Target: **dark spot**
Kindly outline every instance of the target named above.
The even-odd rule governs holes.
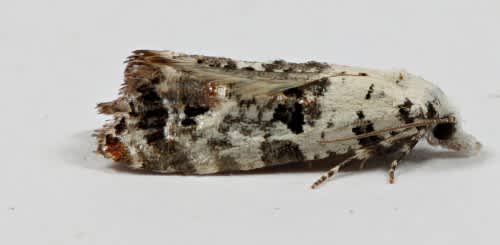
[[[305,124],[303,110],[303,106],[297,102],[293,106],[289,105],[279,104],[276,108],[273,114],[273,120],[282,122],[282,123],[286,124],[289,129],[296,134],[303,133],[303,125]]]
[[[119,139],[118,138],[108,134],[107,136],[106,134],[105,140],[105,144],[108,145],[112,145],[117,144],[119,143]]]
[[[365,116],[362,110],[358,111],[357,110],[357,115],[360,120],[362,120],[366,117]]]
[[[321,139],[324,139],[325,137],[325,133],[323,132],[321,132]]]
[[[153,88],[149,86],[142,86],[137,89],[137,91],[141,92],[142,95],[138,98],[144,101],[154,102],[159,101],[161,101],[161,99]]]
[[[125,118],[122,118],[118,124],[116,124],[114,128],[115,128],[115,133],[119,135],[120,134],[126,129],[126,123]]]
[[[437,116],[437,112],[434,106],[431,102],[427,102],[426,106],[427,108],[427,112],[426,114],[427,118],[435,118]]]
[[[159,140],[164,139],[164,134],[163,130],[160,130],[153,133],[149,134],[145,136],[147,143],[150,144],[155,141]]]
[[[328,154],[328,158],[335,158],[337,155],[337,153],[333,151],[329,150],[327,151],[326,152],[327,156]]]
[[[365,137],[360,139],[358,139],[359,144],[363,146],[372,146],[377,143],[384,139],[383,138],[379,136],[374,135],[374,136]],[[367,121],[368,124],[359,126],[352,129],[352,132],[356,134],[356,135],[360,135],[372,132],[374,131],[373,123]]]
[[[320,71],[324,69],[329,67],[330,66],[326,63],[314,61],[309,61],[305,63],[305,67],[308,68],[316,68]]]
[[[374,91],[374,84],[371,84],[365,97],[366,100],[369,100],[371,97],[371,95]]]
[[[271,63],[263,64],[262,65],[267,72],[274,72],[278,70],[282,70],[284,72],[320,72],[324,69],[329,67],[329,65],[325,63],[322,63],[314,61],[309,61],[305,63],[289,63],[285,61],[281,60],[277,60]],[[312,70],[315,69],[317,70]]]
[[[181,125],[184,126],[191,126],[196,125],[196,121],[193,118],[197,116],[205,113],[210,109],[207,107],[200,106],[198,107],[189,106],[189,105],[184,108],[184,114],[187,116],[181,121]]]
[[[168,115],[168,111],[164,108],[158,108],[156,109],[155,109],[144,112],[144,116],[147,117],[159,117],[157,118],[166,117]]]
[[[434,127],[433,132],[434,137],[440,140],[448,140],[453,136],[456,131],[456,127],[454,123],[441,123]]]
[[[368,74],[364,72],[361,72],[357,74],[360,76],[368,76]]]
[[[153,84],[157,84],[160,83],[160,79],[161,80],[159,76],[156,77],[152,79],[151,80],[152,85]]]
[[[405,102],[400,106],[406,108],[411,108],[413,105],[413,103],[407,98],[405,98]]]
[[[149,84],[139,87],[137,90],[142,93],[137,99],[138,103],[134,104],[137,108],[137,112],[134,112],[138,118],[138,122],[137,127],[141,129],[162,128],[164,127],[168,118],[168,111],[164,108],[162,104],[162,100],[156,92],[154,87]],[[134,105],[131,104],[130,107],[134,109]]]
[[[225,64],[223,68],[232,70],[237,69],[237,66],[236,62],[235,62],[232,60],[228,60],[226,66]]]
[[[187,117],[195,117],[202,114],[206,113],[209,109],[210,108],[206,107],[201,106],[197,107],[189,106],[189,105],[184,108],[184,112]]]
[[[406,123],[410,123],[414,122],[414,118],[413,118],[410,116],[411,108],[413,105],[413,103],[407,98],[406,98],[404,103],[400,105],[398,105],[399,109],[399,117]]]
[[[297,144],[291,141],[287,140],[274,140],[272,141],[266,141],[262,142],[260,148],[262,152],[262,162],[269,164],[278,164],[283,163],[303,161],[305,158],[302,152]]]
[[[313,81],[304,86],[302,86],[303,89],[310,90],[314,96],[324,96],[324,94],[327,90],[328,87],[331,83],[327,77],[323,77],[323,78],[316,80]]]
[[[294,97],[299,98],[303,96],[304,92],[301,88],[297,87],[293,87],[295,88],[291,88],[283,91],[283,94],[286,96],[296,96]]]
[[[190,118],[186,118],[182,120],[181,123],[182,126],[191,126],[196,125],[196,121],[194,119]]]
[[[241,68],[244,70],[251,71],[255,71],[255,68],[251,67],[252,66],[249,66]]]
[[[334,125],[334,123],[330,121],[328,122],[327,123],[327,128],[332,128]]]
[[[257,117],[259,122],[263,121],[262,120],[263,114],[263,110],[261,110],[261,109],[257,107],[258,112]]]
[[[222,63],[223,63],[228,59],[223,58],[211,57],[208,56],[200,57],[198,55],[197,64],[209,65],[207,66],[212,67],[218,68],[221,67]]]
[[[262,65],[264,68],[266,72],[272,72],[276,70],[280,70],[287,66],[287,62],[283,60],[276,60],[271,63],[263,64]]]
[[[239,103],[239,107],[244,107],[244,105],[247,109],[248,108],[252,105],[256,105],[257,103],[256,99],[254,96],[252,99],[246,100],[240,100]]]

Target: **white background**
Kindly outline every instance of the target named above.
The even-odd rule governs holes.
[[[0,101],[1,105],[0,244],[348,244],[499,244],[500,210],[499,120],[500,106],[500,5],[499,0],[449,1],[235,1],[1,1],[0,6]],[[461,158],[454,154],[429,148],[424,143],[398,168],[396,185],[387,185],[386,166],[359,172],[344,172],[318,190],[312,191],[308,186],[323,172],[319,171],[278,169],[247,174],[197,177],[140,174],[113,167],[113,163],[94,154],[95,143],[90,134],[107,119],[96,114],[95,103],[115,99],[121,83],[125,57],[134,49],[168,49],[183,52],[264,61],[280,58],[292,61],[314,60],[376,68],[404,68],[439,85],[462,112],[466,129],[482,141],[486,148],[478,157]]]

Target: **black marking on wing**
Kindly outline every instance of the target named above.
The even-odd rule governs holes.
[[[286,124],[289,129],[296,134],[303,133],[303,125],[305,124],[304,119],[303,106],[297,102],[292,105],[280,104],[277,106],[273,114],[273,120],[282,122],[282,123]]]
[[[365,99],[367,100],[371,99],[371,96],[374,91],[374,84],[371,84],[366,95],[365,94]]]
[[[141,129],[157,129],[162,130],[165,125],[168,118],[168,111],[164,108],[162,104],[162,100],[156,92],[153,86],[146,85],[141,87],[137,89],[141,94],[137,99],[139,103],[136,103],[139,115],[139,121],[137,127]]]
[[[286,96],[296,96],[294,97],[299,98],[303,96],[304,95],[304,91],[303,88],[298,87],[294,87],[283,91],[283,94]]]
[[[160,140],[164,138],[164,134],[163,130],[159,130],[145,136],[147,143],[149,144],[156,141]]]
[[[352,128],[352,132],[358,135],[369,133],[374,131],[373,123],[369,121],[367,121],[365,125],[362,125]],[[359,139],[358,140],[359,144],[363,146],[368,146],[373,145],[383,140],[384,138],[380,136],[371,136]]]
[[[413,103],[407,98],[406,98],[404,103],[400,105],[398,105],[399,111],[399,118],[402,120],[406,123],[413,123],[415,119],[410,116],[411,108],[413,105]]]
[[[126,120],[127,119],[124,118],[120,119],[119,123],[115,125],[115,134],[119,135],[120,134],[124,132],[127,126],[126,124]]]
[[[185,126],[191,126],[196,125],[196,121],[193,119],[197,116],[206,113],[209,109],[208,107],[202,106],[195,107],[193,106],[189,106],[189,105],[185,107],[184,112],[184,114],[187,116],[181,122],[182,125]]]
[[[360,120],[363,120],[365,117],[364,113],[361,109],[360,111],[357,111],[357,115]]]
[[[427,108],[427,112],[426,114],[427,118],[435,118],[437,116],[437,112],[434,106],[431,102],[427,102],[426,106]]]

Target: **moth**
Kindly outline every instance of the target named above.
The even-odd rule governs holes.
[[[317,187],[344,167],[356,160],[363,166],[366,161],[377,156],[393,156],[388,165],[389,182],[394,183],[394,173],[401,160],[410,153],[417,143],[424,138],[432,145],[439,146],[471,155],[479,151],[482,145],[472,136],[463,131],[457,112],[450,104],[444,93],[436,86],[422,78],[403,71],[385,71],[316,62],[295,63],[278,60],[267,62],[242,61],[226,58],[184,54],[170,51],[137,50],[127,59],[123,85],[116,100],[98,104],[99,113],[110,115],[114,118],[95,133],[98,144],[97,152],[106,157],[125,164],[134,169],[142,169],[161,173],[204,174],[249,170],[297,162],[304,162],[335,157],[343,160],[331,163],[333,167],[317,180],[311,187]]]

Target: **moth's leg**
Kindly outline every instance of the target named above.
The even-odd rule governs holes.
[[[391,164],[390,168],[388,172],[389,178],[389,183],[392,184],[394,183],[394,177],[395,179],[394,173],[396,169],[396,168],[399,163],[401,159],[396,159],[398,160],[394,160]]]
[[[404,144],[400,151],[401,155],[391,163],[388,173],[389,179],[389,184],[393,184],[395,180],[395,171],[398,165],[404,157],[406,157],[413,149],[418,142],[420,138],[421,137],[416,137],[406,144]]]
[[[409,128],[397,134],[398,135],[391,136],[377,143],[377,145],[360,149],[352,156],[348,158],[331,169],[326,173],[319,178],[311,187],[312,189],[316,188],[328,179],[334,175],[343,167],[353,160],[358,159],[362,161],[360,167],[364,167],[365,162],[371,157],[375,154],[377,154],[375,149],[379,146],[383,145],[388,146],[394,145],[398,141],[404,141],[406,142],[399,151],[401,154],[399,158],[392,162],[389,172],[389,179],[392,184],[394,180],[394,173],[396,168],[398,164],[414,147],[425,133],[425,129]]]
[[[360,163],[359,169],[362,170],[365,166],[366,162],[368,159],[369,158],[364,158],[366,159],[363,159]]]
[[[332,177],[337,173],[338,173],[340,169],[355,159],[361,159],[363,165],[370,156],[370,151],[365,149],[362,149],[352,156],[346,159],[332,168],[324,174],[316,181],[312,184],[311,188],[314,189],[316,188],[328,179]]]
[[[355,155],[351,157],[350,157],[329,170],[329,171],[324,174],[316,181],[312,184],[311,188],[314,189],[316,188],[324,182],[329,178],[330,178],[337,173],[340,169],[342,167],[351,161],[357,156]]]

